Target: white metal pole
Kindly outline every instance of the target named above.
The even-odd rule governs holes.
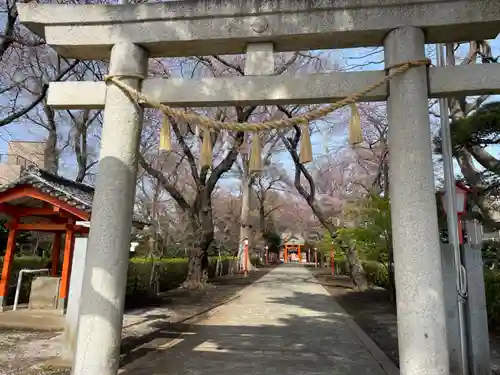
[[[26,270],[22,269],[21,269],[18,276],[17,284],[14,301],[13,310],[13,311],[17,310],[17,307],[19,298],[20,288],[21,290],[22,278],[23,272]]]
[[[441,132],[444,180],[445,184],[445,201],[449,243],[453,246],[455,264],[457,275],[457,287],[458,309],[461,355],[461,371],[462,375],[469,375],[468,347],[466,323],[467,283],[465,269],[462,264],[458,226],[459,225],[457,213],[456,194],[456,190],[453,161],[448,106],[448,100],[442,97],[439,101]],[[444,51],[444,47],[441,43],[436,45],[437,59],[437,66],[445,66]]]
[[[22,283],[22,277],[24,273],[30,274],[29,273],[49,272],[51,270],[47,269],[37,269],[33,270],[29,269],[21,269],[18,276],[17,284],[15,294],[13,309],[13,311],[17,310],[18,303],[19,299],[20,291]]]

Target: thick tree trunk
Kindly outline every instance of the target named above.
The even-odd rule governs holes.
[[[76,124],[75,131],[75,145],[74,147],[76,156],[77,164],[77,175],[75,180],[78,182],[83,182],[85,178],[87,171],[88,158],[87,141],[87,133],[86,124],[84,123],[82,124]]]
[[[259,216],[260,230],[263,236],[267,233],[266,222],[265,203],[265,198],[260,202],[259,203]]]
[[[364,291],[368,289],[368,283],[366,279],[364,268],[358,255],[357,250],[355,245],[351,245],[344,247],[346,256],[349,266],[352,280],[357,290]]]
[[[349,267],[351,278],[356,288],[357,289],[362,291],[368,289],[368,284],[363,266],[358,254],[355,244],[349,244],[343,247]],[[322,224],[328,231],[333,239],[337,237],[337,228],[331,221],[327,220],[325,215],[315,200],[313,203],[308,202],[315,215]]]
[[[208,278],[208,256],[207,252],[203,247],[201,243],[197,243],[192,249],[189,256],[188,273],[185,281],[183,287],[187,289],[199,289],[204,287],[207,282]]]
[[[59,160],[57,146],[57,131],[55,119],[55,113],[53,109],[45,104],[43,108],[46,116],[47,123],[45,127],[48,131],[48,135],[45,146],[44,153],[44,169],[51,173],[58,174],[58,162]]]
[[[47,139],[45,148],[45,152],[44,159],[45,157],[44,165],[45,169],[50,172],[56,174],[58,173],[58,166],[57,143],[57,134],[55,130],[50,130]]]
[[[360,259],[355,245],[350,245],[344,248],[344,250],[349,268],[350,276],[356,289],[362,291],[368,290],[368,283],[363,265]]]
[[[365,273],[363,265],[359,257],[356,246],[355,244],[348,244],[347,246],[343,246],[342,249],[345,253],[349,268],[350,276],[356,289],[361,291],[368,290],[368,284]],[[333,239],[335,236],[335,231],[330,233]]]
[[[0,35],[0,62],[3,56],[7,50],[12,44],[14,41],[14,30],[16,22],[18,16],[17,9],[14,1],[10,7],[7,1],[7,7],[6,17],[3,18],[5,23],[3,29],[3,35]]]
[[[183,287],[187,289],[197,289],[204,288],[208,280],[208,268],[209,264],[208,259],[208,250],[214,238],[214,231],[212,217],[212,208],[210,196],[205,196],[201,201],[199,210],[197,210],[199,217],[192,217],[192,222],[193,232],[196,236],[199,232],[199,236],[189,254],[188,274],[184,283],[183,282]]]

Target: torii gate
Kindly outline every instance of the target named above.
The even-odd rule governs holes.
[[[60,5],[18,4],[19,17],[23,24],[46,40],[58,53],[67,58],[110,59],[110,73],[152,98],[172,106],[211,106],[265,104],[306,104],[332,102],[358,91],[384,77],[385,71],[337,72],[289,77],[273,76],[273,52],[375,46],[384,46],[386,67],[425,58],[424,44],[488,39],[495,38],[500,30],[500,6],[496,0],[344,0],[330,3],[322,0],[229,1],[191,0],[187,1],[134,5]],[[487,94],[500,91],[500,64],[439,68],[415,67],[396,77],[387,85],[361,97],[362,101],[388,101],[389,136],[390,188],[397,294],[400,369],[402,375],[449,374],[441,262],[436,209],[428,108],[428,97]],[[97,178],[77,342],[73,375],[117,375],[127,266],[127,254],[137,171],[137,157],[143,110],[115,86],[108,86],[103,82],[65,82],[50,84],[48,103],[56,108],[67,109],[86,108],[105,109],[99,169]],[[205,78],[198,80],[147,78],[147,58],[247,53],[246,77]]]

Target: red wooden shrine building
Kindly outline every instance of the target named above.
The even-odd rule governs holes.
[[[307,250],[304,254],[305,241],[301,236],[284,234],[282,240],[282,249],[280,252],[280,258],[286,263],[292,262],[296,262],[300,263],[308,261],[307,256]]]
[[[94,189],[90,186],[72,181],[50,173],[30,165],[21,175],[19,179],[0,187],[0,218],[7,221],[8,233],[8,239],[2,268],[0,284],[0,309],[5,305],[8,294],[12,268],[16,247],[16,235],[22,231],[40,231],[54,234],[51,264],[51,275],[55,277],[60,275],[59,294],[59,304],[66,304],[69,293],[69,282],[71,273],[72,257],[76,235],[86,235],[89,229],[78,225],[78,221],[86,221],[90,219]]]

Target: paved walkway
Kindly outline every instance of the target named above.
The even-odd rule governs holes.
[[[281,375],[290,374],[297,375],[344,374],[367,375],[398,374],[396,369],[366,335],[351,321],[306,268],[299,266],[283,266],[275,269],[240,293],[239,297],[213,311],[211,316],[194,326],[173,325],[162,328],[160,337],[156,337],[147,345],[139,349],[136,357],[120,372],[125,375],[188,375],[235,375],[258,374]]]

